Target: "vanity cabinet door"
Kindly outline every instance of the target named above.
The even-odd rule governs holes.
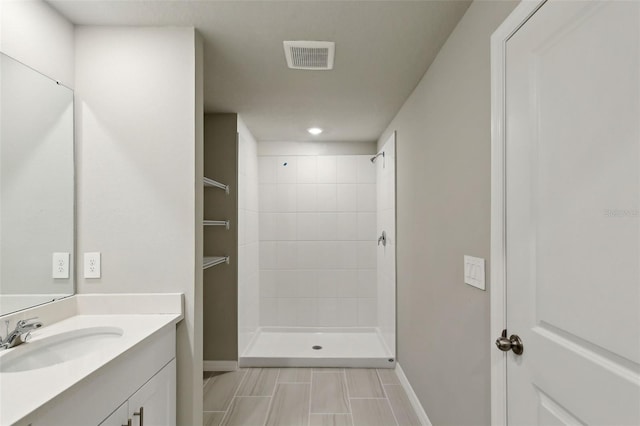
[[[128,399],[128,417],[132,419],[132,426],[176,426],[176,364],[175,359],[173,359],[134,394]]]
[[[128,426],[128,419],[129,421],[128,412],[129,412],[128,408],[128,404],[129,403],[125,402],[114,412],[98,426]]]

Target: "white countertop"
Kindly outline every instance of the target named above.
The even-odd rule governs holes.
[[[172,327],[183,318],[182,313],[140,314],[119,313],[115,314],[84,314],[90,309],[78,309],[74,315],[49,325],[44,321],[44,326],[32,332],[32,337],[29,342],[11,349],[0,351],[0,365],[3,358],[13,352],[22,350],[31,343],[63,332],[90,327],[120,327],[123,331],[122,337],[111,340],[97,351],[52,366],[19,372],[0,372],[0,425],[13,424],[36,410],[49,401],[98,371],[110,362],[166,327]]]

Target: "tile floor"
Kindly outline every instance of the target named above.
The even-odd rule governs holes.
[[[204,426],[232,425],[239,426],[420,426],[419,421],[394,371],[370,369],[253,368],[224,373],[204,373]]]

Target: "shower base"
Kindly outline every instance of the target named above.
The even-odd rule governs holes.
[[[296,367],[395,368],[395,357],[387,347],[376,328],[314,328],[298,327],[294,328],[266,327],[258,330],[252,341],[239,359],[239,367]]]

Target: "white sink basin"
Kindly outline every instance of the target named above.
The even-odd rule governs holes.
[[[43,368],[73,360],[104,348],[109,342],[119,338],[123,335],[123,330],[118,327],[94,327],[82,328],[57,334],[17,346],[9,352],[0,356],[0,372],[5,373],[18,372]]]

